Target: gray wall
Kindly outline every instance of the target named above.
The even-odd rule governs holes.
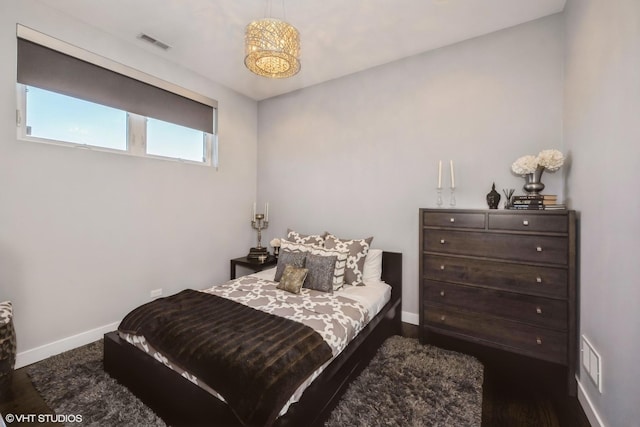
[[[485,197],[494,181],[498,190],[509,187],[522,191],[523,179],[510,173],[510,166],[516,158],[548,148],[562,148],[562,15],[546,18],[372,69],[259,103],[258,136],[258,191],[261,199],[270,201],[270,226],[266,234],[271,237],[282,236],[288,226],[305,233],[328,231],[351,238],[374,236],[373,247],[404,252],[403,316],[406,321],[418,323],[418,208],[435,207],[438,159],[455,161],[458,208],[487,208]],[[542,177],[548,192],[562,195],[562,171]],[[449,186],[448,169],[444,167],[443,185]]]
[[[586,373],[580,373],[582,389],[607,426],[640,426],[640,369],[637,362],[640,349],[640,318],[638,314],[640,265],[637,258],[640,251],[640,223],[638,219],[640,200],[634,193],[636,183],[640,181],[639,163],[640,155],[640,2],[633,0],[598,1],[594,0],[569,0],[566,7],[566,34],[564,138],[573,159],[567,185],[572,206],[581,212],[580,231],[581,333],[587,336],[602,356],[602,394],[593,386]]]
[[[120,320],[133,307],[150,300],[150,289],[163,288],[166,295],[188,287],[201,288],[228,279],[228,260],[246,252],[254,237],[246,218],[237,212],[247,212],[256,195],[257,141],[257,103],[138,48],[131,42],[119,40],[82,23],[68,19],[32,0],[3,0],[0,15],[0,49],[3,58],[0,65],[0,300],[11,299],[14,304],[19,353]],[[21,141],[16,139],[16,22],[219,100],[220,170],[202,166]]]

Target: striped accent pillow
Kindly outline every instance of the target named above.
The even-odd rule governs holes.
[[[332,250],[316,246],[290,242],[283,239],[282,243],[281,250],[286,251],[302,253],[309,253],[315,255],[332,257],[330,256],[335,256],[336,260],[332,282],[334,291],[340,289],[344,284],[344,276],[346,267],[347,259],[349,252],[346,251]]]

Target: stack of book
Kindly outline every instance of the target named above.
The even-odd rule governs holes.
[[[261,262],[267,259],[269,254],[268,249],[265,247],[251,247],[250,250],[249,254],[247,256],[248,259],[253,260],[260,260]]]
[[[520,209],[543,210],[555,210],[566,209],[565,204],[558,204],[557,199],[557,195],[518,195],[512,197],[511,205],[510,209]]]

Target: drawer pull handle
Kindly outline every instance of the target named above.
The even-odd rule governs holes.
[[[527,226],[529,225],[529,221],[527,220],[523,220],[523,226]]]
[[[445,244],[445,239],[441,239],[440,242],[440,244]]]
[[[450,222],[453,223],[455,222],[455,218],[451,217],[453,218],[450,218]]]
[[[440,268],[440,270],[445,270],[445,266],[443,265],[441,265]]]
[[[542,252],[543,250],[543,248],[539,246],[536,248],[537,252]]]
[[[444,297],[445,295],[445,291],[441,290],[443,291],[440,291],[440,296]]]
[[[536,313],[538,314],[542,314],[542,310],[541,307],[536,307]]]
[[[445,321],[446,320],[446,316],[442,315],[440,318],[441,321]]]
[[[536,337],[536,342],[538,345],[542,345],[542,339],[540,337]]]
[[[538,283],[542,283],[542,278],[540,277],[536,277],[536,282]]]

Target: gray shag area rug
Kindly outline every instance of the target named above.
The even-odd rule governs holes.
[[[446,426],[481,426],[483,366],[472,357],[426,345],[421,345],[417,340],[395,336],[385,341],[370,364],[350,386],[327,422],[326,427],[421,426],[437,427]],[[56,414],[71,414],[82,415],[82,423],[68,423],[68,425],[133,426],[165,426],[165,423],[127,389],[103,371],[103,341],[101,340],[47,359],[26,368],[34,385],[45,401]]]
[[[103,369],[103,339],[93,343],[65,352],[29,366],[26,368],[34,386],[52,410],[58,415],[82,415],[82,423],[70,422],[65,425],[126,426],[166,426],[162,419],[146,406],[125,387],[109,376]]]
[[[421,426],[444,427],[480,426],[482,417],[482,399],[483,365],[473,357],[427,345],[422,345],[415,339],[394,336],[386,340],[372,360],[356,380],[352,382],[328,420],[326,427],[357,426],[361,427],[388,426],[417,427]]]

